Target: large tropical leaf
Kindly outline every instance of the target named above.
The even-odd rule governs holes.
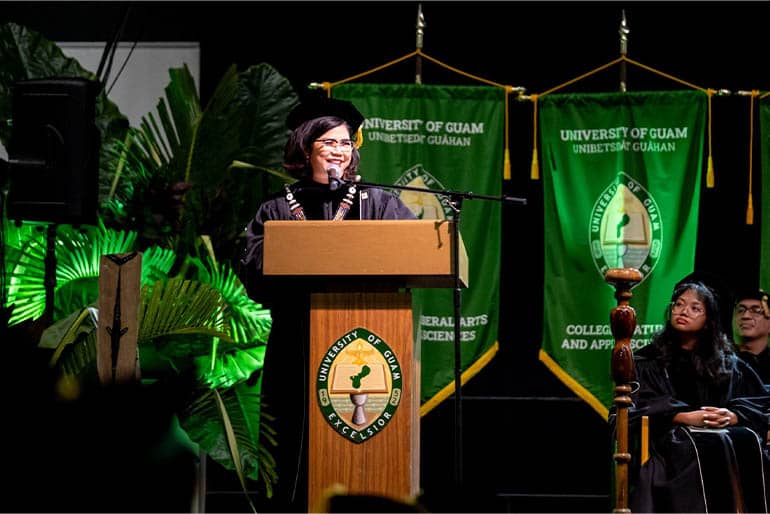
[[[204,376],[218,373],[233,377],[232,369],[239,369],[231,363],[249,362],[238,381],[229,381],[221,390],[203,385],[196,391],[190,404],[180,416],[181,424],[191,439],[225,467],[236,471],[241,479],[245,476],[265,480],[268,489],[274,475],[273,461],[268,451],[259,444],[260,409],[258,382],[254,385],[255,369],[261,368],[264,344],[246,351],[231,344],[226,335],[220,331],[229,324],[226,301],[217,289],[209,285],[187,280],[171,279],[166,282],[158,282],[152,288],[145,286],[140,317],[140,349],[149,347],[178,367],[184,356],[199,356],[195,361],[205,365],[213,359],[207,355],[200,358],[207,350],[204,339],[182,341],[177,336],[172,341],[166,336],[200,334],[208,336],[208,344],[213,346],[215,336],[218,340],[217,351],[223,354],[222,359],[214,357],[214,362],[222,362],[221,367],[209,373],[197,373]],[[171,320],[192,319],[196,325],[194,331]],[[146,361],[148,353],[144,352],[141,358]],[[260,462],[264,466],[260,473]]]
[[[250,67],[236,76],[232,67],[222,79],[203,116],[190,162],[189,179],[194,186],[185,214],[199,227],[199,234],[207,234],[211,236],[216,254],[222,259],[234,261],[243,243],[240,239],[246,223],[253,215],[264,196],[277,188],[279,181],[269,174],[249,172],[237,167],[230,167],[234,160],[244,161],[264,169],[282,169],[283,149],[290,133],[284,124],[289,112],[298,104],[298,98],[289,81],[268,64],[262,63]],[[221,148],[220,153],[209,152],[211,145]],[[195,217],[205,213],[204,218]]]
[[[58,366],[62,374],[72,377],[82,382],[89,382],[96,374],[96,329],[98,322],[98,308],[94,305],[76,311],[64,318],[59,320],[44,330],[38,347],[52,349],[53,353],[50,360],[51,366]]]
[[[197,237],[204,233],[211,236],[216,254],[225,260],[234,262],[241,247],[243,228],[268,190],[277,185],[268,181],[269,174],[254,173],[254,169],[280,169],[283,147],[288,137],[284,119],[299,100],[288,80],[267,64],[257,64],[239,74],[232,66],[221,80],[205,110],[201,110],[199,98],[189,71],[186,67],[169,69],[170,81],[154,113],[148,113],[137,130],[130,131],[126,145],[112,156],[120,160],[121,180],[132,184],[115,184],[112,211],[119,213],[115,218],[140,222],[158,234],[181,233],[174,247],[181,254],[192,253]],[[158,228],[142,220],[153,219],[164,224]],[[246,162],[248,166],[230,166],[235,161]]]
[[[240,460],[239,466],[244,476],[256,480],[263,480],[269,495],[275,479],[275,461],[269,451],[269,446],[275,446],[274,431],[270,426],[268,415],[261,415],[260,398],[258,392],[259,380],[255,382],[242,382],[228,389],[219,391],[232,426]],[[221,420],[221,413],[214,390],[207,390],[180,415],[180,423],[190,436],[195,441],[216,461],[232,471],[236,469],[226,431]]]
[[[175,172],[166,158],[157,152],[153,142],[147,138],[141,130],[131,128],[126,143],[117,145],[113,152],[117,167],[110,193],[100,206],[100,213],[108,226],[138,231],[139,237],[139,247],[144,248],[153,245],[158,245],[171,248],[179,228],[180,221],[179,208],[182,193],[188,188],[174,178]]]

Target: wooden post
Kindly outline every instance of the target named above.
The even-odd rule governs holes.
[[[613,512],[630,512],[628,498],[629,489],[628,478],[628,468],[631,456],[628,450],[628,408],[632,405],[630,383],[635,377],[632,351],[630,341],[636,327],[636,319],[635,310],[628,303],[632,296],[631,288],[642,279],[641,273],[634,268],[608,269],[604,279],[616,288],[615,297],[618,305],[610,311],[610,324],[615,343],[612,353],[611,372],[615,384],[614,395],[614,404],[616,408],[616,447],[614,458],[616,466],[615,505]]]
[[[98,377],[101,384],[105,385],[136,382],[139,378],[137,339],[138,333],[138,311],[141,271],[141,254],[137,252],[130,253],[103,255],[100,261],[99,292],[99,317],[96,350]]]

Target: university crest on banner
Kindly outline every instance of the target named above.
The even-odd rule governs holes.
[[[651,336],[663,326],[666,307],[674,284],[693,270],[696,241],[707,100],[703,92],[673,91],[597,94],[549,95],[539,99],[541,155],[543,172],[545,244],[544,315],[540,360],[565,384],[606,419],[612,402],[614,384],[611,377],[611,355],[614,342],[609,323],[609,312],[616,304],[613,287],[603,277],[609,268],[637,268],[643,280],[634,287],[631,305],[637,313],[637,327],[630,344],[634,351],[649,343]]]

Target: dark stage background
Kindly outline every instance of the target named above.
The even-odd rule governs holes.
[[[431,511],[591,512],[612,510],[610,486],[613,471],[607,423],[563,385],[537,360],[542,319],[543,240],[542,183],[529,179],[532,144],[532,103],[510,102],[510,146],[513,179],[503,184],[504,194],[527,198],[527,206],[503,206],[500,350],[495,359],[463,388],[463,498],[455,487],[453,399],[446,401],[422,419],[422,503]],[[526,87],[528,93],[540,93],[620,57],[619,28],[623,9],[630,29],[628,57],[700,87],[733,90],[769,89],[767,27],[770,11],[769,2],[426,2],[421,3],[426,23],[423,52],[458,69],[498,83]],[[336,81],[373,68],[415,50],[416,2],[286,2],[134,2],[122,41],[199,41],[201,46],[201,99],[205,103],[228,66],[234,63],[241,68],[261,62],[270,63],[302,93],[310,82]],[[749,99],[726,95],[713,100],[713,152],[717,187],[695,193],[702,197],[696,268],[721,275],[728,284],[757,283],[761,210],[758,150],[754,158],[755,226],[744,224],[749,163]],[[0,4],[0,21],[20,23],[56,41],[109,41],[121,21],[126,4],[117,2],[4,2]],[[246,511],[237,482],[209,463],[207,510],[213,512]],[[680,89],[685,86],[634,66],[628,66],[628,90]],[[615,66],[559,92],[594,92],[619,90],[619,67]],[[414,82],[414,60],[409,60],[365,78],[366,82]],[[427,61],[423,63],[424,84],[479,84]]]

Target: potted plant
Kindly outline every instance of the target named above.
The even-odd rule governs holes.
[[[267,64],[257,64],[243,71],[229,68],[206,106],[202,107],[187,67],[169,70],[170,81],[154,113],[147,113],[140,127],[129,127],[124,116],[102,91],[97,98],[96,123],[101,135],[99,217],[97,226],[57,226],[54,322],[40,338],[60,381],[87,388],[95,377],[95,337],[93,317],[98,291],[99,258],[104,254],[141,251],[143,255],[138,346],[143,382],[176,380],[186,386],[185,400],[175,412],[184,435],[225,468],[235,471],[245,491],[247,479],[259,480],[268,494],[275,475],[270,450],[269,413],[260,412],[259,377],[270,324],[269,312],[248,298],[236,272],[243,228],[265,192],[275,188],[282,149],[288,135],[282,121],[298,100],[288,81]],[[12,308],[10,326],[40,317],[45,304],[45,237],[33,223],[13,224],[4,218],[7,305]],[[47,77],[95,77],[41,35],[11,23],[0,27],[0,113],[9,118],[11,88],[16,80]],[[0,125],[0,141],[7,144],[11,127]]]

